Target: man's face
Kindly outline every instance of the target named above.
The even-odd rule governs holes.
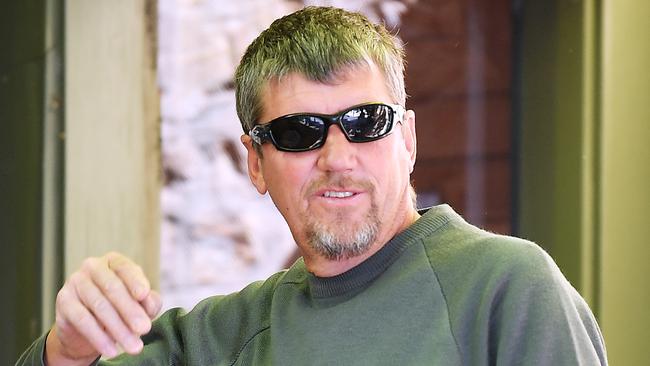
[[[242,141],[247,148],[249,173],[252,181],[260,193],[268,191],[275,204],[287,222],[306,260],[315,255],[331,260],[351,258],[365,253],[372,248],[382,245],[410,224],[414,210],[409,192],[409,176],[415,161],[414,112],[408,111],[403,118],[404,123],[395,125],[392,134],[376,141],[351,144],[337,125],[330,126],[325,144],[319,149],[303,152],[280,152],[270,142],[262,145],[263,157],[254,150],[249,136],[242,136]],[[263,112],[260,119],[263,123],[284,115],[295,113],[335,114],[352,106],[373,102],[393,103],[381,72],[374,65],[352,69],[332,85],[311,81],[296,73],[288,75],[280,81],[269,83],[263,93]]]

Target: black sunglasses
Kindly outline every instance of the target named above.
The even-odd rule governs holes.
[[[282,116],[267,123],[255,125],[248,133],[255,143],[260,144],[271,141],[278,151],[298,152],[307,151],[319,148],[324,145],[330,125],[338,124],[349,142],[366,142],[378,140],[388,135],[396,123],[401,123],[405,108],[399,105],[391,105],[380,103],[371,103],[352,107],[337,114],[332,115],[299,113]]]

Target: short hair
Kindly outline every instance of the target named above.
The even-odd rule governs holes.
[[[261,91],[270,80],[279,80],[290,73],[297,72],[311,80],[330,84],[343,72],[352,68],[373,63],[383,72],[389,92],[394,99],[393,103],[405,104],[406,96],[404,81],[404,52],[400,41],[382,25],[373,23],[361,14],[331,7],[316,7],[310,6],[276,20],[249,45],[235,73],[236,108],[244,133],[248,134],[251,128],[256,124],[263,110]]]

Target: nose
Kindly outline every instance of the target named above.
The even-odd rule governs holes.
[[[337,124],[330,126],[325,144],[319,149],[318,168],[327,172],[339,172],[351,170],[354,168],[357,162],[357,148],[354,143],[349,142],[343,132]]]

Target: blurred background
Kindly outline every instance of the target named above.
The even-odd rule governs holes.
[[[418,160],[412,177],[420,207],[448,202],[470,222],[491,231],[524,237],[540,244],[552,255],[566,276],[583,295],[600,321],[612,365],[650,365],[647,330],[650,326],[650,248],[650,163],[650,2],[602,0],[373,0],[329,1],[249,0],[25,0],[3,3],[0,15],[0,201],[1,289],[0,364],[13,364],[21,352],[53,324],[55,293],[84,258],[117,249],[141,264],[163,297],[164,309],[179,306],[189,309],[206,296],[229,293],[290,265],[298,255],[290,233],[268,197],[258,195],[249,182],[235,107],[232,74],[247,45],[275,19],[307,5],[331,5],[359,11],[396,32],[407,50],[407,107],[417,112]]]

